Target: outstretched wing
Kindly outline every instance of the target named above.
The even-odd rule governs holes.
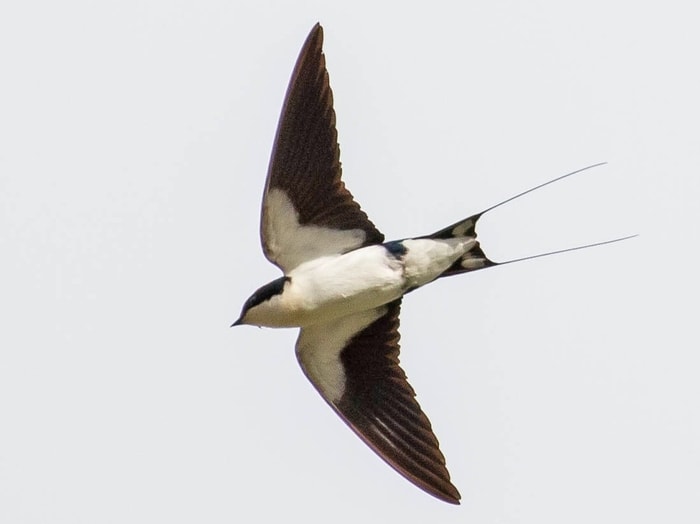
[[[324,398],[365,443],[398,472],[421,489],[446,502],[459,504],[460,494],[452,483],[430,423],[415,399],[415,394],[399,364],[399,300],[376,309],[354,314],[328,323],[302,328],[296,347],[297,357],[305,374]]]
[[[320,25],[316,24],[304,43],[292,75],[279,122],[268,173],[262,206],[261,223],[261,239],[264,253],[269,260],[287,273],[302,262],[325,255],[343,253],[362,246],[383,242],[383,237],[354,200],[342,181],[332,96],[322,48],[323,31]]]

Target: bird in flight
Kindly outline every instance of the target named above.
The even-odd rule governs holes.
[[[581,171],[570,173],[529,190],[429,235],[387,242],[354,199],[342,181],[332,96],[322,48],[323,30],[317,23],[306,39],[291,76],[276,135],[264,191],[261,216],[260,233],[264,255],[285,274],[256,290],[244,304],[236,325],[301,328],[295,351],[303,372],[329,405],[370,448],[406,479],[433,496],[448,503],[459,504],[460,494],[450,479],[446,464],[430,422],[415,399],[415,394],[399,364],[399,314],[403,295],[440,278],[525,259],[496,263],[487,258],[476,238],[475,224],[484,213],[536,189]],[[546,254],[550,254],[597,245],[593,244]]]

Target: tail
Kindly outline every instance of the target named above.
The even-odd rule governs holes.
[[[477,240],[469,251],[464,254],[449,267],[446,271],[441,274],[439,278],[463,273],[491,267],[500,264],[491,260],[486,256]],[[428,236],[421,238],[438,239],[445,239],[465,237],[477,238],[476,230],[475,230],[478,219],[487,211],[484,211],[449,226]]]
[[[632,238],[638,235],[632,235],[615,239],[558,250],[500,262],[494,262],[486,256],[478,241],[474,243],[473,247],[444,272],[439,278],[468,272],[495,266],[508,264],[587,248],[608,244]],[[445,239],[465,237],[477,238],[476,225],[481,216],[494,209],[543,187],[586,170],[602,165],[606,163],[598,163],[566,174],[529,189],[496,204],[478,213],[422,238],[437,239]]]

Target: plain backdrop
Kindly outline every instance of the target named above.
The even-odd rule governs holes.
[[[493,523],[699,522],[700,465],[697,238],[700,153],[697,7],[691,2],[476,2],[86,1],[5,1],[0,8],[0,521],[4,523],[453,522]],[[280,273],[263,258],[258,239],[259,205],[277,120],[293,63],[310,28],[319,20],[324,27],[327,62],[334,94],[345,181],[363,208],[389,239],[430,233],[538,183],[600,161],[609,163],[527,196],[484,217],[478,232],[485,252],[497,261],[638,233],[634,240],[441,280],[405,298],[402,315],[402,363],[437,434],[463,501],[459,508],[441,503],[412,486],[379,460],[329,409],[300,372],[294,354],[295,331],[229,327],[251,292]]]

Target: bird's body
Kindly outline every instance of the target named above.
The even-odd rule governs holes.
[[[271,327],[303,327],[327,322],[350,314],[375,308],[396,300],[408,292],[436,279],[477,244],[475,239],[468,237],[451,239],[409,239],[364,247],[342,254],[325,256],[304,262],[288,273],[283,292],[272,297],[253,312],[247,320],[255,325]]]
[[[403,295],[439,278],[498,265],[487,258],[476,239],[476,222],[486,212],[530,190],[432,234],[388,242],[360,208],[342,182],[333,103],[322,48],[323,31],[318,23],[311,31],[301,51],[289,85],[276,136],[263,198],[260,231],[263,250],[267,258],[283,270],[283,276],[258,289],[246,302],[235,325],[244,324],[273,327],[301,327],[296,346],[297,359],[309,380],[338,415],[385,461],[414,484],[439,499],[458,505],[461,496],[451,481],[430,422],[421,409],[399,363],[399,312]]]

